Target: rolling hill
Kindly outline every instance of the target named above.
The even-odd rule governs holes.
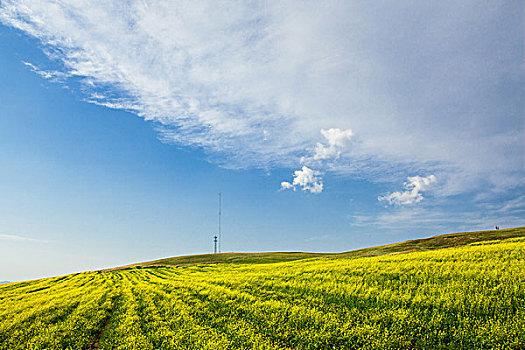
[[[521,349],[525,347],[525,228],[506,230],[456,233],[337,254],[279,253],[205,255],[164,259],[112,270],[87,272],[51,278],[0,285],[0,349],[316,349],[479,349],[490,348]]]
[[[134,267],[171,266],[180,266],[204,264],[251,264],[272,263],[324,257],[360,257],[373,256],[448,248],[455,247],[472,243],[493,240],[500,240],[509,238],[525,236],[525,227],[518,227],[509,229],[465,232],[444,234],[421,239],[410,240],[403,242],[338,253],[281,252],[245,253],[231,253],[211,254],[193,255],[165,258],[152,261],[137,263],[115,268],[107,269],[108,271]]]

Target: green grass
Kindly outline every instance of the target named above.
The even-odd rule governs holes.
[[[380,255],[402,253],[431,250],[455,247],[479,242],[501,240],[525,236],[525,227],[518,227],[514,228],[498,230],[478,231],[445,234],[421,239],[409,240],[404,242],[368,248],[341,253],[340,256],[376,256]]]
[[[510,229],[468,232],[445,234],[422,239],[411,240],[404,242],[362,249],[340,253],[319,253],[297,252],[276,252],[254,253],[231,253],[211,254],[180,256],[133,264],[121,267],[114,268],[110,270],[134,267],[169,266],[182,266],[189,265],[226,263],[229,264],[250,264],[273,263],[323,257],[351,257],[376,256],[390,254],[448,248],[478,242],[490,240],[498,240],[525,236],[525,227],[519,227]]]
[[[299,253],[240,254],[244,263],[229,258],[240,256],[224,254],[221,261],[216,256],[181,257],[183,264],[176,266],[151,266],[159,262],[150,262],[147,268],[131,268],[81,273],[58,277],[0,285],[0,349],[326,349],[525,349],[525,240],[523,227],[517,229],[454,234],[320,257],[303,256],[293,261],[281,261]]]
[[[329,253],[288,252],[265,252],[261,253],[230,253],[210,254],[183,256],[161,259],[153,261],[130,265],[126,267],[133,267],[138,266],[142,267],[157,266],[183,266],[188,265],[211,264],[251,264],[272,263],[290,261],[334,255]]]

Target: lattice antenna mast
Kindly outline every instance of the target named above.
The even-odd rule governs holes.
[[[218,195],[219,197],[219,210],[218,235],[218,251],[220,254],[221,250],[221,221],[222,217],[221,204],[221,193],[220,191]]]

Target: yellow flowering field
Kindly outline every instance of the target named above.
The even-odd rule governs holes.
[[[482,242],[453,248],[369,257],[324,257],[278,263],[227,265],[223,264],[170,267],[131,268],[122,270],[88,272],[53,278],[0,285],[0,349],[367,349],[521,349],[525,348],[525,238],[512,238],[507,240]]]

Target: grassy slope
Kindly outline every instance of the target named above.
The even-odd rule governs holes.
[[[500,240],[517,237],[521,237],[525,236],[525,227],[517,227],[508,229],[484,231],[465,232],[446,234],[421,239],[411,240],[399,243],[392,244],[346,252],[338,254],[340,256],[376,256],[380,255],[401,253],[419,251],[423,251],[446,248],[455,247],[477,242],[496,240]]]
[[[119,267],[109,270],[115,270],[133,267],[172,266],[225,263],[238,264],[248,264],[271,263],[297,260],[322,257],[360,257],[402,253],[407,252],[432,250],[459,246],[471,243],[492,240],[500,240],[509,238],[525,236],[525,227],[519,227],[508,229],[445,234],[422,239],[411,240],[403,242],[339,253],[321,253],[287,252],[249,253],[228,253],[196,255],[173,257]]]

